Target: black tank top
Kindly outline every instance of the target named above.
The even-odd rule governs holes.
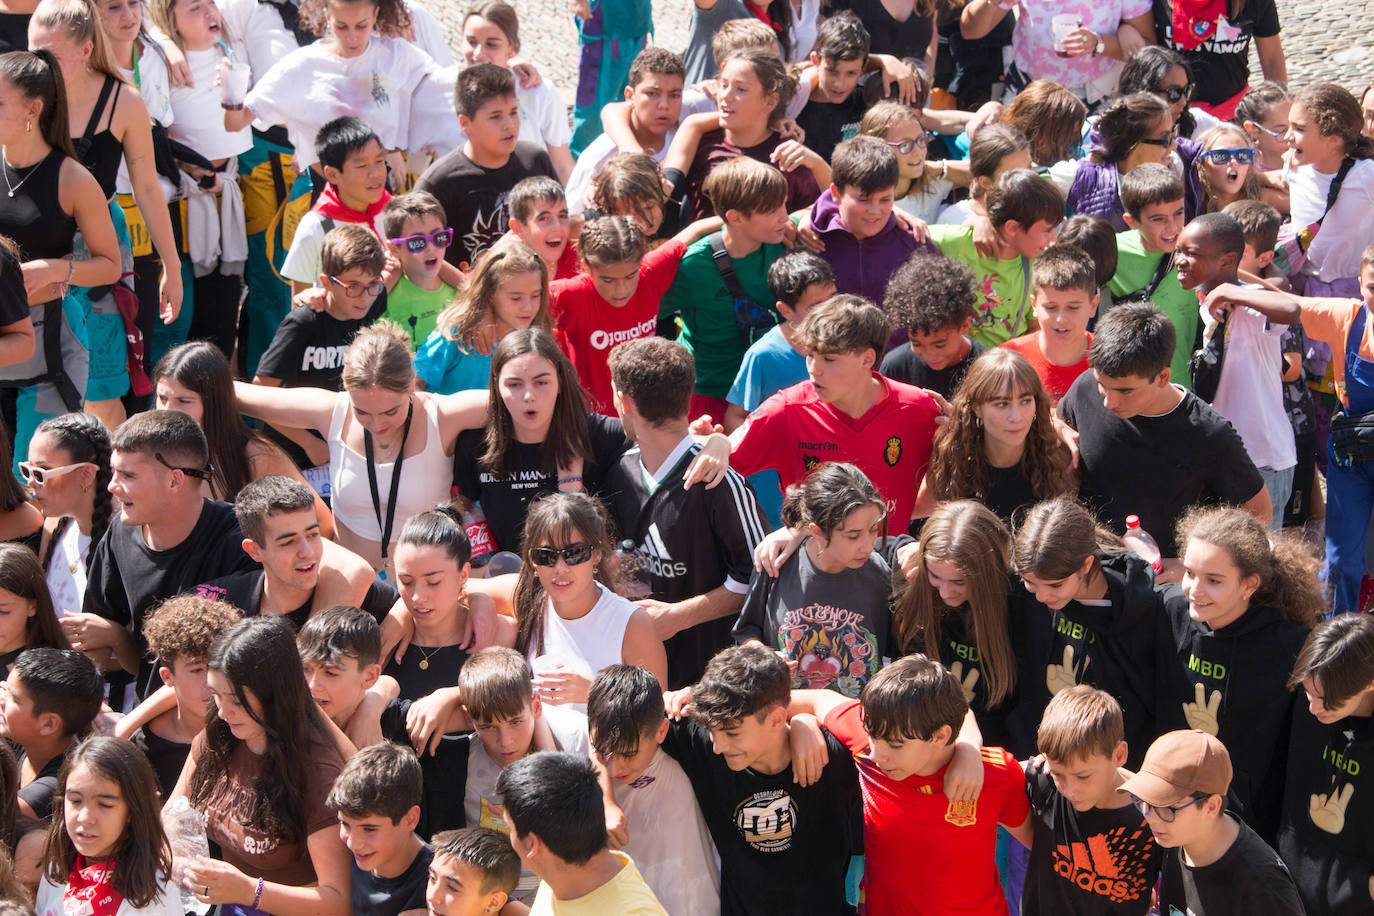
[[[0,53],[12,51],[22,51],[28,49],[28,27],[32,13],[24,13],[0,12]]]
[[[75,219],[63,210],[59,198],[59,179],[61,166],[67,157],[62,151],[54,149],[36,165],[16,170],[0,158],[0,233],[11,239],[19,248],[22,262],[43,258],[61,258],[71,255],[76,225]]]
[[[122,144],[112,133],[111,124],[123,82],[107,75],[85,130],[81,136],[73,138],[74,149],[80,162],[89,170],[99,183],[107,201],[113,197],[119,165],[123,156]],[[106,122],[104,129],[97,133],[96,129],[102,119]],[[109,114],[105,116],[107,102]]]

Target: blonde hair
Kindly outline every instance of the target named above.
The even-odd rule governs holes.
[[[388,319],[382,319],[369,326],[359,330],[344,355],[341,378],[344,389],[349,391],[370,388],[378,388],[397,393],[410,393],[414,389],[415,375],[409,334],[398,324]]]
[[[148,0],[148,12],[154,23],[161,31],[171,39],[178,48],[185,50],[184,42],[175,25],[176,21],[175,8],[178,0]],[[234,37],[227,21],[225,21],[221,10],[221,36],[225,42],[233,41]],[[214,0],[207,0],[213,4]]]
[[[123,82],[123,78],[113,60],[104,29],[99,18],[99,12],[90,0],[41,0],[33,14],[29,24],[48,28],[61,29],[79,44],[89,41],[93,45],[88,63],[93,71]]]
[[[1059,763],[1066,763],[1078,760],[1085,761],[1098,754],[1110,758],[1124,739],[1123,712],[1118,702],[1111,694],[1088,685],[1081,684],[1062,691],[1053,697],[1045,709],[1037,732],[1037,749],[1049,760]]]
[[[889,99],[878,102],[865,112],[860,122],[859,135],[872,136],[885,140],[892,130],[908,121],[914,121],[923,132],[924,128],[919,111],[897,101]],[[912,179],[906,190],[906,197],[920,192],[934,180],[934,175],[924,168],[920,175]]]
[[[1204,198],[1203,204],[1204,212],[1216,212],[1215,192],[1204,161],[1205,154],[1212,149],[1233,147],[1222,147],[1222,139],[1228,135],[1241,139],[1241,148],[1254,148],[1250,137],[1239,125],[1224,123],[1206,130],[1199,138],[1199,151],[1195,160],[1195,166]],[[1239,192],[1239,200],[1259,200],[1261,196],[1261,189],[1258,176],[1258,149],[1253,160],[1247,167],[1247,172]]]
[[[437,318],[437,328],[444,338],[457,342],[465,349],[471,348],[479,331],[493,316],[491,304],[502,284],[515,274],[536,273],[540,276],[540,306],[530,326],[552,330],[548,313],[549,291],[547,263],[518,237],[511,235],[501,239],[481,256],[466,286]]]

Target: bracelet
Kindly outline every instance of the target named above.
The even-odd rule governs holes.
[[[941,160],[941,169],[939,174],[937,180],[946,180],[948,173],[948,160]]]
[[[63,281],[64,285],[70,285],[72,279],[74,274],[74,259],[68,258],[69,270],[67,278]]]
[[[577,482],[581,482],[584,478],[580,475],[561,478],[557,481],[560,486],[564,484]]]
[[[254,898],[252,904],[252,909],[257,909],[260,903],[264,886],[264,879],[260,876],[257,880],[256,888]]]

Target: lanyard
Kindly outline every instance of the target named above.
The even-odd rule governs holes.
[[[387,560],[390,535],[393,527],[395,508],[404,456],[404,450],[412,420],[414,403],[412,398],[409,404],[398,453],[393,467],[385,520],[383,521],[378,489],[372,437],[370,431],[364,429],[365,455],[372,502],[381,535],[381,557],[383,568]]]

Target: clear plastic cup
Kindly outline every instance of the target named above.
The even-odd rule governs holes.
[[[1068,57],[1063,42],[1071,33],[1081,27],[1082,21],[1080,16],[1076,14],[1059,14],[1051,18],[1051,28],[1053,36],[1055,53],[1061,57]]]
[[[247,62],[237,61],[229,61],[222,69],[221,89],[222,107],[231,110],[239,110],[243,108],[245,99],[249,88],[251,77],[251,70]]]

